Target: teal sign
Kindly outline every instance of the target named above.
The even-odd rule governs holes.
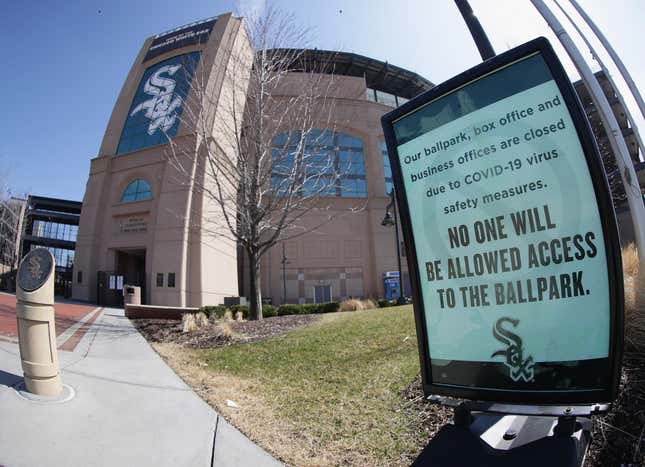
[[[530,48],[493,59],[501,62],[493,70],[488,63],[439,89],[384,118],[394,176],[408,248],[415,262],[417,319],[421,321],[423,348],[427,353],[426,378],[434,393],[463,388],[465,396],[529,401],[532,396],[563,393],[586,394],[596,401],[607,399],[607,389],[611,386],[616,300],[615,288],[617,239],[607,186],[589,128],[567,82],[563,84],[552,72],[557,62],[541,39]],[[514,397],[503,396],[504,391],[516,392]]]

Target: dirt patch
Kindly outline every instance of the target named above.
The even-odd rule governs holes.
[[[217,323],[212,323],[207,326],[191,332],[183,333],[181,321],[157,319],[135,319],[131,320],[148,341],[154,343],[171,343],[183,345],[190,348],[201,349],[223,347],[236,344],[253,342],[282,334],[290,330],[313,323],[319,319],[321,315],[290,315],[267,318],[257,321],[245,321],[241,322],[231,321],[226,322],[225,327],[230,327],[231,333],[228,329],[220,327]]]
[[[448,408],[435,403],[431,403],[425,399],[422,388],[421,379],[419,374],[409,386],[402,391],[402,397],[404,401],[403,406],[411,415],[412,419],[418,424],[418,430],[424,433],[424,439],[428,442],[433,438],[442,426],[452,422],[453,418],[453,412],[451,408]],[[419,447],[419,455],[425,446],[423,445]]]

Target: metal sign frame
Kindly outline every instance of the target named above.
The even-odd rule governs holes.
[[[468,399],[510,403],[550,405],[567,404],[587,404],[613,401],[617,395],[620,376],[623,340],[624,300],[620,246],[611,194],[595,139],[581,104],[565,71],[547,39],[540,37],[497,56],[458,75],[420,95],[382,117],[382,124],[393,176],[406,250],[413,300],[423,388],[426,395],[442,395]],[[604,238],[607,264],[610,322],[608,364],[610,385],[600,390],[549,391],[503,390],[439,384],[433,380],[424,305],[419,274],[419,265],[413,235],[407,195],[405,191],[394,129],[394,122],[453,91],[535,53],[541,54],[563,98],[567,109],[572,119],[585,156],[596,198]]]

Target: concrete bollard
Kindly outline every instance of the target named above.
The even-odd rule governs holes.
[[[24,376],[25,386],[28,392],[42,396],[58,396],[62,391],[62,384],[60,379],[56,340],[54,306],[54,280],[55,262],[51,253],[43,248],[38,248],[28,253],[22,260],[18,270],[16,294],[17,302],[16,309],[20,355]]]

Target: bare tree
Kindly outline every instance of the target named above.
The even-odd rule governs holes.
[[[186,144],[179,138],[170,138],[169,151],[171,160],[183,178],[206,196],[208,206],[201,206],[202,221],[200,228],[212,235],[226,238],[242,247],[248,260],[248,273],[250,289],[250,319],[262,319],[260,260],[276,243],[311,232],[335,217],[359,210],[363,206],[335,207],[329,197],[338,194],[341,177],[350,170],[349,164],[344,164],[328,150],[327,140],[333,132],[330,116],[333,104],[330,93],[335,81],[329,63],[314,62],[306,48],[307,30],[297,25],[293,17],[268,6],[261,14],[245,15],[245,33],[253,51],[238,44],[233,46],[221,92],[215,97],[205,74],[196,73],[191,82],[190,99],[185,103],[182,120],[193,132],[197,140]]]
[[[18,264],[19,258],[19,247],[21,223],[24,206],[24,200],[11,197],[11,191],[6,180],[5,174],[0,174],[0,282],[3,288],[11,291],[13,286],[13,281]]]

